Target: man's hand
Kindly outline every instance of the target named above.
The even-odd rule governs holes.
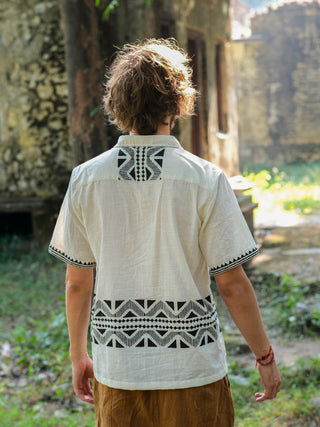
[[[73,386],[75,393],[79,398],[85,402],[93,404],[94,402],[92,390],[91,386],[90,381],[93,377],[93,364],[91,359],[87,355],[86,357],[76,362],[72,362],[72,380]]]
[[[238,266],[214,277],[219,291],[234,321],[256,357],[260,358],[264,355],[267,355],[270,348],[270,343],[264,328],[253,288],[249,279],[241,266]],[[255,393],[257,402],[275,398],[280,389],[281,381],[281,376],[275,361],[264,366],[258,363],[261,380],[264,388],[264,393]]]
[[[261,402],[265,400],[270,400],[276,397],[277,393],[280,391],[281,381],[281,376],[278,368],[275,361],[271,364],[266,366],[258,365],[259,372],[261,379],[262,384],[265,390],[264,393],[258,393],[260,392],[255,393],[256,401]]]

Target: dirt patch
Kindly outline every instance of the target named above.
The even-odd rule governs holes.
[[[261,212],[260,208],[256,215],[256,231],[255,236],[258,243],[261,248],[261,254],[252,261],[252,266],[264,272],[268,272],[278,274],[288,274],[305,284],[315,283],[320,281],[320,215],[298,216],[294,213],[279,211],[275,217],[275,212]]]
[[[273,249],[267,249],[263,250],[259,257],[253,260],[251,265],[263,272],[273,273],[282,275],[284,274],[288,274],[298,280],[303,284],[311,284],[320,281],[319,273],[320,267],[320,250],[307,252],[299,251],[298,249],[291,252],[278,248]]]
[[[281,214],[280,226],[274,217],[265,216],[265,221],[261,223],[261,215],[259,225],[256,229],[256,239],[262,250],[261,254],[252,260],[250,267],[258,271],[283,275],[288,274],[299,281],[302,285],[308,285],[320,282],[320,215],[300,217],[293,216],[288,212],[287,221],[288,226],[283,226],[286,222],[285,218],[285,214]],[[298,357],[312,357],[316,358],[320,357],[320,341],[318,336],[314,339],[306,338],[285,342],[282,338],[272,339],[278,361],[287,364],[292,364]],[[246,363],[246,359],[249,355],[242,355],[243,362]]]

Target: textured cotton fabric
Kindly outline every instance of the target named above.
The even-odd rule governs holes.
[[[91,322],[92,347],[95,378],[103,384],[119,389],[165,389],[195,387],[211,383],[225,377],[227,370],[225,349],[215,306],[211,294],[208,267],[218,274],[239,265],[256,255],[258,251],[230,186],[223,172],[212,164],[189,153],[171,136],[122,136],[114,148],[75,168],[56,224],[49,251],[63,261],[82,268],[97,268]]]
[[[223,379],[213,383],[199,387],[171,390],[126,390],[110,388],[94,380],[93,388],[95,404],[96,427],[214,427],[234,427],[234,406],[228,378],[226,375]]]

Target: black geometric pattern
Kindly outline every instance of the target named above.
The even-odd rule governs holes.
[[[259,254],[259,250],[255,247],[238,257],[228,262],[216,267],[211,269],[211,272],[215,275],[229,270],[248,261],[249,260]]]
[[[216,309],[211,296],[206,298],[193,301],[159,301],[151,299],[117,300],[100,300],[94,297],[91,318],[91,336],[94,343],[116,348],[137,347],[153,347],[182,348],[199,347],[216,341],[220,331]]]
[[[51,245],[49,245],[49,247],[48,252],[67,264],[70,264],[77,267],[86,268],[93,268],[96,266],[96,262],[83,262],[79,260],[75,259],[72,258],[65,253],[57,249]]]
[[[160,180],[163,163],[165,148],[161,147],[120,147],[118,154],[118,160],[117,165],[119,169],[119,180],[147,181],[152,180]]]

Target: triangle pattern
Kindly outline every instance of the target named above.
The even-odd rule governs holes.
[[[186,301],[179,301],[177,302],[178,310],[180,310],[186,303]]]
[[[123,330],[123,334],[124,333],[129,336],[131,336],[137,331],[134,329],[130,329],[132,330]]]
[[[156,332],[161,336],[163,337],[165,335],[167,335],[165,334],[169,331],[165,330],[157,330]]]
[[[104,302],[109,308],[110,310],[111,308],[111,300],[104,300]]]
[[[126,160],[126,158],[118,158],[118,167],[120,167]]]
[[[132,313],[134,312],[130,310],[122,317],[126,318],[131,317],[139,317],[134,313]]]
[[[105,313],[104,313],[100,310],[94,315],[97,317],[105,317]]]
[[[166,318],[167,317],[165,313],[162,311],[160,311],[156,316],[156,318]]]
[[[115,303],[115,307],[116,309],[125,301],[123,300],[116,300]]]
[[[138,300],[134,300],[144,309],[145,307],[145,300],[141,299],[136,299]]]
[[[138,347],[144,347],[145,346],[144,343],[144,338],[135,346]]]
[[[173,311],[174,309],[174,302],[172,301],[166,301],[166,303]]]

